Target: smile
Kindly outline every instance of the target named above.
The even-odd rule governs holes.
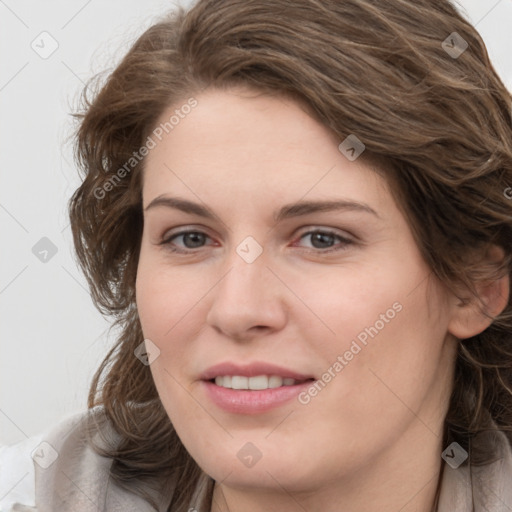
[[[269,376],[265,375],[254,376],[252,377],[233,375],[226,375],[224,376],[217,376],[213,381],[218,386],[225,388],[237,390],[262,390],[278,388],[284,386],[292,386],[304,382],[293,378],[285,377],[274,375]]]

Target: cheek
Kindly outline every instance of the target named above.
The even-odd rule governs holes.
[[[304,307],[299,305],[295,309],[294,321],[300,323],[304,339],[314,343],[316,350],[329,355],[329,361],[349,349],[352,341],[357,340],[363,347],[372,339],[380,336],[388,330],[391,324],[399,325],[403,320],[403,309],[409,299],[406,295],[410,292],[412,279],[396,278],[393,270],[384,271],[384,265],[377,267],[358,265],[350,265],[345,268],[337,268],[322,277],[309,275],[294,276],[293,284],[298,296],[304,297],[309,313]],[[298,314],[301,307],[303,312]]]
[[[411,293],[411,287],[395,288],[387,297],[384,293],[380,298],[371,298],[347,311],[346,321],[351,324],[347,336],[343,341],[343,351],[332,354],[331,361],[338,355],[343,355],[346,362],[341,374],[344,378],[338,379],[332,390],[331,400],[342,398],[347,408],[355,413],[355,417],[364,418],[369,432],[373,432],[369,418],[380,417],[380,428],[392,429],[393,425],[404,424],[412,418],[410,411],[425,407],[423,414],[428,422],[437,416],[437,406],[432,405],[441,395],[442,389],[449,389],[449,368],[452,363],[446,348],[447,316],[437,298],[429,297],[425,283]],[[364,428],[355,424],[353,428]]]
[[[414,394],[423,393],[437,371],[440,362],[449,319],[442,290],[432,282],[429,287],[429,270],[420,260],[395,258],[394,263],[368,269],[365,273],[350,269],[345,269],[329,280],[330,285],[327,291],[305,277],[295,285],[305,290],[309,288],[308,303],[322,321],[301,319],[301,331],[309,342],[314,344],[315,355],[321,357],[324,367],[321,371],[345,375],[332,388],[346,396],[357,390],[357,397],[365,394],[370,402],[384,398],[386,394],[393,397],[383,384],[379,382],[379,376],[393,389],[401,390],[415,399]],[[375,393],[375,385],[381,388],[381,395]]]
[[[142,252],[137,274],[136,289],[137,307],[144,335],[148,338],[158,340],[169,340],[171,335],[176,340],[175,332],[184,326],[189,325],[191,320],[197,313],[202,298],[208,290],[207,283],[195,273],[181,269],[174,269],[162,262],[160,258],[145,257]]]

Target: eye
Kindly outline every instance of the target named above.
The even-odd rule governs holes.
[[[302,234],[298,240],[309,240],[309,248],[320,250],[315,252],[330,252],[344,249],[349,245],[355,242],[332,231],[328,230],[315,229]],[[339,244],[336,246],[336,241]]]
[[[172,252],[185,252],[192,251],[195,249],[203,247],[208,239],[212,239],[206,234],[197,230],[185,230],[165,237],[160,243],[160,244],[168,247]]]
[[[345,249],[349,245],[353,244],[353,241],[331,230],[319,229],[314,229],[300,235],[299,242],[294,242],[293,246],[301,246],[314,252],[323,253],[331,252]],[[164,246],[172,252],[181,253],[193,253],[195,249],[199,249],[207,245],[208,241],[214,241],[206,234],[200,230],[185,230],[165,236],[159,244]],[[304,240],[310,240],[305,245],[298,243]]]

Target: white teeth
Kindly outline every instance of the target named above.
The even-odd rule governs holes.
[[[251,377],[249,379],[249,389],[254,390],[261,390],[268,389],[268,377],[264,375],[259,376]]]
[[[293,385],[299,382],[292,378],[283,378],[279,376],[271,376],[262,375],[251,377],[241,376],[217,376],[215,379],[215,384],[221,387],[239,390],[262,390],[275,388],[283,386],[288,386]]]
[[[274,388],[279,387],[283,385],[283,378],[279,376],[270,376],[268,382],[268,387],[270,388]]]
[[[239,389],[237,390],[245,389],[249,389],[249,378],[244,376],[232,376],[231,388],[235,389]]]

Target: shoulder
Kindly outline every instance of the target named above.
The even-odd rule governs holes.
[[[94,432],[90,428],[98,418],[98,413],[94,411],[87,411],[71,418],[57,425],[43,437],[42,442],[34,453],[35,485],[35,498],[38,512],[42,512],[46,510],[64,510],[71,509],[71,504],[75,503],[78,510],[89,510],[79,506],[84,498],[94,502],[98,500],[104,490],[102,484],[110,469],[110,461],[96,454],[91,443]]]
[[[59,425],[43,439],[41,458],[44,462],[35,465],[35,500],[37,512],[96,512],[100,511],[125,512],[144,512],[154,511],[147,501],[132,493],[117,486],[111,477],[110,470],[113,460],[97,453],[95,447],[112,448],[119,442],[119,436],[112,428],[101,408],[94,408]]]
[[[53,456],[44,443],[45,439],[51,436],[54,431],[65,431],[85,413],[82,412],[68,417],[43,433],[26,439],[13,445],[0,447],[0,510],[5,512],[27,510],[35,510],[35,473],[35,469],[38,464],[46,464]]]
[[[146,512],[155,511],[145,500],[117,486],[111,479],[110,472],[112,460],[97,453],[93,446],[105,447],[117,443],[118,437],[107,421],[101,408],[96,408],[69,417],[39,436],[32,438],[12,447],[8,447],[1,452],[2,474],[0,481],[2,486],[15,485],[9,493],[9,498],[1,502],[1,511],[10,512],[26,511],[37,512],[96,512],[101,511]],[[21,481],[17,484],[9,481],[20,474]],[[12,473],[13,478],[6,477]]]
[[[0,447],[0,511],[5,512],[17,509],[12,508],[15,504],[29,506],[34,506],[34,473],[33,462],[31,456],[32,452],[40,442],[40,437],[36,436],[25,440],[11,446],[4,446]]]

